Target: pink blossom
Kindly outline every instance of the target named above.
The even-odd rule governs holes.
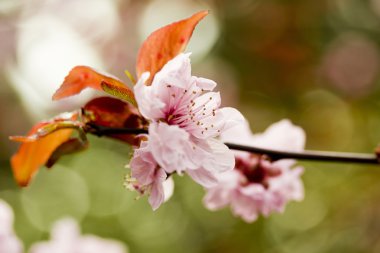
[[[81,236],[79,228],[76,222],[72,219],[67,218],[56,222],[52,230],[51,235],[51,240],[46,242],[40,242],[32,245],[29,252],[32,253],[101,253],[105,252],[110,253],[126,253],[127,251],[124,245],[119,242],[113,240],[105,239],[92,235]]]
[[[163,121],[170,125],[176,125],[185,130],[190,134],[201,139],[205,139],[218,136],[225,130],[236,122],[242,121],[242,116],[235,108],[220,108],[221,99],[219,92],[211,92],[218,85],[213,81],[208,79],[191,76],[190,54],[179,54],[165,65],[155,76],[150,86],[145,85],[146,80],[150,77],[148,71],[142,75],[135,87],[135,92],[136,98],[140,111],[145,118],[154,121]]]
[[[211,210],[217,210],[230,205],[233,213],[248,222],[252,222],[256,220],[261,213],[266,217],[275,212],[283,212],[286,204],[291,200],[300,201],[303,199],[304,193],[303,185],[300,177],[303,171],[302,167],[294,167],[295,161],[288,159],[284,159],[273,162],[266,160],[263,156],[252,154],[246,152],[236,151],[235,154],[236,164],[234,170],[226,172],[219,176],[219,185],[208,188],[204,201],[205,206]],[[272,125],[262,134],[251,135],[248,123],[242,124],[229,130],[222,136],[223,140],[228,141],[265,148],[280,150],[299,151],[303,150],[305,143],[305,135],[303,130],[299,127],[295,126],[288,120],[283,120]]]
[[[133,190],[137,190],[141,194],[149,193],[149,203],[155,211],[162,203],[170,198],[173,192],[174,187],[174,183],[171,177],[169,177],[163,169],[159,167],[157,163],[149,149],[148,142],[145,141],[141,143],[140,148],[136,149],[130,163],[132,180],[130,178],[128,183],[127,181],[127,186]]]
[[[144,73],[134,88],[136,98],[141,114],[150,121],[149,129],[146,144],[135,151],[136,152],[131,162],[132,173],[143,186],[150,185],[151,191],[150,203],[155,203],[154,208],[161,204],[163,199],[161,185],[166,175],[175,172],[179,174],[187,173],[198,183],[208,188],[217,183],[217,174],[233,169],[235,160],[233,154],[222,141],[216,138],[222,133],[239,122],[244,121],[242,116],[235,108],[219,108],[221,102],[220,93],[211,91],[216,87],[216,83],[212,80],[191,76],[190,54],[179,54],[165,65],[154,77],[151,85],[147,86],[145,82],[149,77],[149,73]],[[153,192],[159,192],[153,199]]]
[[[14,217],[13,212],[10,206],[5,202],[1,200],[0,201],[0,253],[20,253],[23,251],[23,247],[21,242],[15,234],[13,229],[13,225]]]

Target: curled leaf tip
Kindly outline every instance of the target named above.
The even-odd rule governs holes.
[[[91,75],[90,68],[85,66],[75,66],[69,73],[65,78],[59,89],[55,92],[52,98],[54,100],[58,100],[80,93],[86,86],[91,78]]]

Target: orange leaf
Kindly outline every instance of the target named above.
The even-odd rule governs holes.
[[[154,32],[145,40],[140,49],[137,58],[137,64],[136,68],[137,76],[140,77],[142,73],[147,71],[150,72],[150,79],[146,82],[150,84],[154,76],[166,63],[184,50],[188,42],[191,37],[196,25],[208,14],[208,11],[201,11],[188,18],[171,24],[158,29]]]
[[[128,93],[128,102],[136,104],[133,93],[129,87],[124,84],[116,78],[110,76],[104,75],[96,71],[89,67],[85,66],[75,66],[69,73],[65,78],[63,83],[53,96],[53,100],[57,100],[78,94],[84,89],[89,87],[97,90],[104,91],[101,83],[106,83],[108,87],[113,87],[115,91],[117,87],[124,92],[124,94]]]
[[[46,163],[51,155],[56,149],[58,147],[69,139],[73,130],[71,129],[63,129],[52,133],[33,142],[22,143],[19,149],[16,154],[12,156],[11,160],[11,164],[13,171],[14,176],[17,182],[21,186],[27,186],[33,176],[38,170],[40,167]],[[47,123],[39,123],[32,128],[28,135],[32,135],[37,132],[40,128]]]

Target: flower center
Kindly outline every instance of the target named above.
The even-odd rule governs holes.
[[[245,184],[253,183],[262,184],[265,188],[269,188],[269,179],[281,175],[281,170],[262,157],[262,155],[251,155],[250,160],[248,161],[237,157],[235,165],[236,169],[245,176],[246,180]]]
[[[171,85],[167,85],[167,96],[169,105],[166,112],[164,121],[171,125],[177,125],[191,133],[197,131],[201,134],[205,134],[210,131],[216,135],[219,135],[220,131],[214,123],[217,117],[218,104],[215,100],[214,93],[205,92],[205,90],[201,89],[194,84],[187,89],[178,88]]]

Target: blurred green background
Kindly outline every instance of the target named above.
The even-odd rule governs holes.
[[[315,149],[360,152],[372,152],[380,139],[380,50],[380,0],[218,0],[210,1],[160,0],[154,1],[92,0],[0,0],[0,162],[0,197],[12,205],[16,213],[15,229],[28,248],[35,241],[47,238],[52,223],[60,217],[73,216],[81,223],[83,232],[121,240],[127,244],[131,252],[224,252],[310,253],[317,252],[380,252],[380,167],[348,164],[300,163],[305,166],[304,180],[306,197],[303,202],[289,204],[284,214],[276,214],[267,219],[261,218],[253,224],[247,224],[231,215],[229,210],[209,212],[202,205],[203,189],[186,177],[175,176],[176,189],[171,200],[153,213],[145,198],[135,201],[136,194],[123,189],[123,180],[131,149],[127,146],[114,140],[92,137],[90,150],[65,157],[51,170],[42,169],[28,188],[21,189],[16,186],[11,174],[8,158],[17,150],[17,144],[8,141],[8,136],[25,133],[37,121],[63,111],[78,107],[95,94],[90,92],[62,103],[54,103],[49,99],[71,67],[82,64],[90,65],[109,72],[128,82],[123,72],[126,68],[133,72],[138,47],[146,36],[156,28],[187,16],[201,9],[209,9],[212,13],[198,26],[188,50],[192,52],[193,74],[218,81],[224,105],[235,106],[249,119],[253,132],[260,132],[272,123],[286,117],[305,129],[307,136],[307,149]]]

